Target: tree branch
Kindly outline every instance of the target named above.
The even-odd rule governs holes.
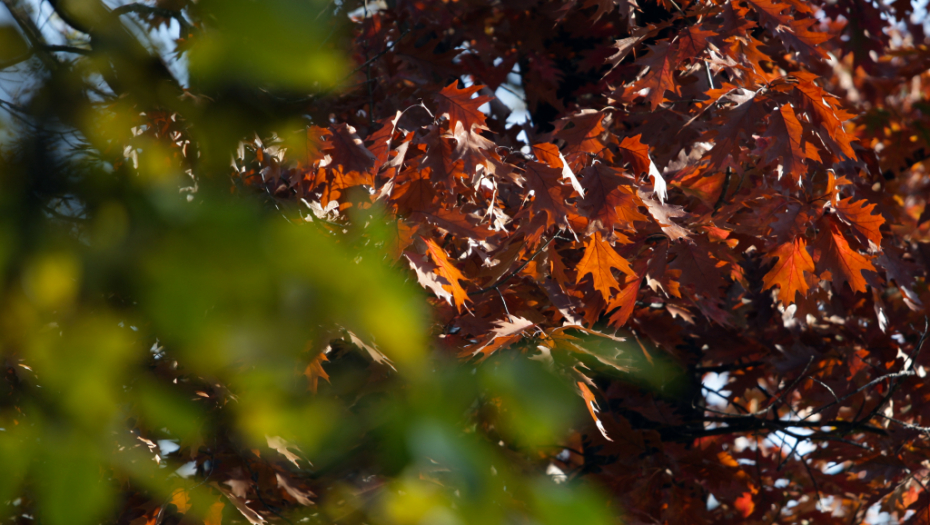
[[[25,11],[19,0],[2,0],[12,17],[24,34],[35,51],[43,51],[47,46],[45,39],[40,30],[33,20]],[[46,67],[51,71],[56,71],[61,65],[57,58],[50,53],[46,52],[37,52],[37,55]]]
[[[490,291],[495,290],[521,271],[540,253],[558,236],[557,234],[552,237],[513,272],[502,278],[492,285],[482,289],[468,293],[468,296],[474,296],[489,292]]]
[[[175,11],[168,9],[137,3],[133,3],[120,6],[113,10],[113,14],[119,16],[128,13],[132,13],[141,15],[158,16],[164,18],[171,18],[177,20],[181,36],[185,36],[191,32],[191,26],[180,11]]]
[[[925,316],[925,328],[919,339],[912,356],[910,356],[910,362],[905,371],[894,376],[894,380],[890,386],[888,391],[878,404],[868,415],[865,419],[865,421],[871,420],[884,406],[888,402],[899,387],[902,381],[899,379],[902,377],[917,375],[913,370],[925,342],[930,331],[930,321]]]
[[[885,380],[899,378],[899,377],[915,375],[915,372],[908,370],[900,372],[890,373],[879,377],[873,380],[854,391],[845,395],[841,398],[835,400],[813,411],[801,420],[805,420],[823,411],[832,406],[839,404],[849,398]],[[864,419],[865,422],[874,417],[874,412]],[[889,389],[889,394],[891,393],[891,389]],[[879,408],[882,404],[884,403],[880,403]]]
[[[736,370],[742,370],[764,365],[764,362],[756,360],[744,363],[736,363],[706,367],[694,366],[694,371],[701,374],[706,373],[718,373]]]

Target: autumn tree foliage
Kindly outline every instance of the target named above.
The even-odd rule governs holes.
[[[29,107],[6,106],[19,118],[78,129],[88,142],[77,165],[106,163],[106,175],[64,175],[60,186],[21,181],[35,220],[92,247],[82,262],[89,284],[65,297],[53,290],[58,274],[78,279],[68,256],[14,256],[5,307],[10,319],[55,332],[72,303],[105,308],[113,324],[129,315],[156,346],[130,381],[111,385],[141,394],[122,414],[130,427],[98,452],[112,490],[84,513],[131,525],[234,522],[411,523],[438,521],[685,523],[860,523],[883,511],[903,523],[930,523],[927,354],[928,174],[930,155],[930,46],[911,2],[768,0],[405,1],[321,4],[309,15],[323,41],[298,41],[330,68],[305,77],[307,61],[274,66],[293,13],[282,2],[262,19],[255,4],[200,0],[79,9],[67,2],[50,2],[61,23],[88,37],[76,50],[43,42],[27,9],[6,0],[38,68],[52,71]],[[6,336],[7,429],[51,411],[30,369],[54,362],[19,336]],[[24,458],[15,471],[30,483],[0,485],[0,497],[35,505],[53,525],[67,511],[42,509],[72,477],[44,479]],[[189,56],[189,83],[179,81],[137,35],[174,26],[179,55]],[[48,97],[90,70],[100,75],[107,91],[67,108]],[[192,470],[186,479],[161,480],[147,455]],[[259,367],[268,365],[301,388],[268,398],[277,386]],[[94,347],[94,331],[81,324],[72,348]],[[256,200],[261,211],[229,215],[224,207]],[[165,433],[175,419],[194,422],[186,435]],[[35,157],[9,153],[10,165],[38,167]],[[176,437],[181,451],[163,454],[156,441]],[[274,296],[298,280],[312,292]],[[22,436],[2,442],[11,455],[25,447]],[[75,462],[78,452],[34,461]],[[132,225],[129,234],[109,231],[120,219]],[[47,144],[50,130],[28,130]],[[103,178],[115,189],[99,198]]]

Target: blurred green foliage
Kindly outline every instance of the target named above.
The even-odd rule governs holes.
[[[330,33],[342,31],[326,2],[201,0],[186,11],[197,28],[183,44],[190,57],[191,92],[185,92],[132,30],[103,3],[53,2],[64,20],[90,39],[90,50],[67,62],[43,50],[31,50],[39,84],[4,126],[0,148],[0,355],[3,365],[0,406],[0,518],[72,525],[116,522],[159,523],[169,501],[176,521],[241,521],[247,513],[236,509],[229,482],[246,479],[249,505],[265,519],[385,523],[598,523],[608,521],[604,504],[586,487],[557,485],[541,473],[539,447],[553,447],[584,414],[568,383],[539,363],[511,358],[492,360],[478,367],[450,362],[428,348],[428,315],[422,293],[386,262],[383,244],[335,234],[241,192],[229,193],[228,160],[239,141],[293,119],[264,108],[260,94],[274,87],[288,93],[335,85],[350,67],[341,51],[325,44]],[[270,505],[261,496],[281,489],[267,473],[282,472],[308,487],[325,489],[313,507]],[[30,9],[18,2],[6,2],[22,27],[0,31],[7,61],[25,55]],[[328,383],[312,395],[301,372],[329,345]],[[359,487],[361,473],[379,479],[379,490],[370,493]],[[157,440],[172,440],[179,450],[163,454]],[[383,219],[369,218],[374,239]]]

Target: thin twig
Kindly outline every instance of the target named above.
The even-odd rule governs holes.
[[[822,381],[814,377],[811,377],[810,379],[826,388],[831,394],[836,402],[839,403],[839,399],[835,393],[832,389],[832,388]]]
[[[513,324],[513,318],[510,312],[505,299],[500,289],[498,288],[496,289],[495,289],[499,295],[503,305],[504,309],[509,321]]]
[[[338,82],[331,87],[320,92],[318,96],[324,96],[328,94],[344,84],[346,80],[347,80],[363,69],[369,66],[373,62],[379,59],[393,49],[399,41],[403,39],[410,31],[409,27],[401,33],[396,40],[391,42],[381,51],[365,61],[345,76]]]
[[[13,0],[2,0],[7,9],[34,49],[42,51],[47,43],[41,31],[33,20],[22,8],[19,3]],[[61,65],[56,57],[50,53],[45,52],[37,53],[39,58],[50,71],[56,71]]]
[[[745,414],[749,414],[750,412],[747,408],[723,395],[719,390],[713,389],[702,384],[702,389],[707,390],[713,393],[719,397],[723,399],[729,404],[734,406],[740,410]],[[729,415],[728,413],[722,412],[717,411],[712,409],[708,409],[705,405],[704,409],[711,412]]]
[[[883,418],[887,420],[895,423],[905,428],[918,431],[922,433],[930,435],[930,427],[924,427],[905,422],[882,414],[875,414],[879,417]]]
[[[711,89],[715,89],[715,86],[713,81],[712,74],[710,69],[709,62],[705,61],[704,62],[705,68],[709,85]]]
[[[522,264],[513,272],[499,280],[494,284],[488,287],[468,293],[468,296],[474,296],[486,293],[490,291],[495,290],[520,272],[540,253],[547,248],[547,247],[555,238],[560,238],[557,234],[552,237],[541,247],[535,252]]]
[[[795,442],[788,454],[783,457],[779,462],[777,466],[776,471],[781,471],[784,466],[788,461],[796,452],[797,448],[804,439],[801,439],[792,433],[782,431],[782,434],[794,438]],[[780,446],[780,452],[783,445],[786,444],[786,440],[783,438],[781,438],[782,443]],[[799,458],[802,462],[804,457],[799,455]]]
[[[867,421],[874,417],[884,406],[891,398],[900,386],[901,382],[898,378],[915,375],[914,368],[921,351],[930,331],[930,320],[925,316],[925,328],[919,339],[912,356],[910,356],[910,362],[904,372],[900,373],[894,377],[894,380],[889,387],[888,391],[878,404],[869,414],[865,419]]]
[[[143,15],[153,15],[165,18],[174,18],[178,23],[181,37],[186,37],[190,32],[191,27],[181,12],[163,8],[137,3],[133,3],[120,6],[113,10],[113,14],[118,16],[127,13],[133,13]]]
[[[50,52],[63,52],[84,55],[84,56],[92,54],[92,50],[70,46],[60,45],[45,45],[40,48]]]
[[[814,361],[814,357],[812,355],[804,369],[792,383],[790,386],[783,390],[769,406],[766,411],[777,405],[780,406],[782,400],[786,395],[787,393],[791,391],[797,386],[807,373]]]
[[[795,388],[804,377],[815,359],[812,355],[811,358],[804,369],[792,383],[778,394],[769,404],[766,408],[753,412],[748,412],[745,414],[733,417],[746,418],[754,418],[755,416],[764,415],[773,409],[779,407],[782,399],[791,391]]]
[[[700,373],[711,373],[709,372],[717,373],[726,372],[734,370],[741,370],[763,365],[764,361],[752,361],[744,363],[735,363],[724,365],[705,367],[698,366],[694,368],[695,372]]]
[[[681,8],[675,1],[676,0],[669,0],[676,9],[683,15],[685,14],[683,10]]]
[[[726,423],[733,430],[747,431],[765,428],[780,430],[793,427],[802,428],[811,428],[834,427],[844,431],[860,430],[881,435],[888,434],[883,428],[872,426],[863,421],[850,421],[838,420],[809,422],[802,420],[764,419],[748,415],[731,415],[727,417],[701,417],[700,421],[709,422]]]
[[[813,411],[802,419],[802,421],[807,419],[814,415],[818,414],[830,407],[836,405],[857,394],[883,381],[896,378],[915,375],[915,372],[906,369],[905,371],[892,373],[887,374],[873,380],[854,391],[845,395],[837,400],[824,405]],[[874,417],[874,413],[864,419],[866,421]]]
[[[818,484],[807,462],[802,459],[801,462],[804,466],[811,480],[818,495],[818,506],[822,506],[823,496],[821,492]]]

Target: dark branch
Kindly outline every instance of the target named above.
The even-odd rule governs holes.
[[[733,363],[729,364],[705,367],[699,367],[701,366],[694,367],[694,371],[699,374],[708,373],[718,373],[736,370],[742,370],[764,365],[764,361],[751,361],[744,363]]]
[[[70,46],[58,45],[46,45],[41,47],[44,51],[55,52],[63,52],[84,55],[90,55],[92,52],[92,50]]]
[[[489,292],[490,291],[495,290],[520,272],[540,253],[547,248],[547,246],[559,235],[554,235],[541,247],[534,253],[519,267],[516,270],[499,280],[494,284],[488,287],[468,293],[469,296],[474,296]]]
[[[869,414],[865,419],[865,421],[871,420],[884,406],[891,398],[899,387],[902,382],[899,378],[903,377],[917,375],[913,370],[925,342],[930,331],[930,321],[925,316],[925,328],[919,339],[906,370],[895,376],[886,394],[879,403]]]
[[[112,12],[117,16],[128,13],[132,13],[141,15],[158,16],[164,18],[173,18],[178,22],[182,38],[191,32],[191,26],[181,12],[163,8],[136,3],[116,7]]]

